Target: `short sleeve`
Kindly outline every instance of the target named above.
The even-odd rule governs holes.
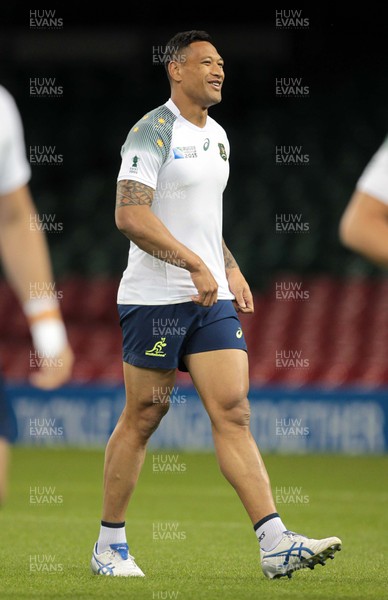
[[[374,197],[386,204],[388,204],[388,136],[381,146],[373,156],[362,173],[356,185],[357,189]]]
[[[28,183],[31,176],[31,169],[27,159],[24,138],[24,133],[21,118],[15,102],[12,96],[0,85],[0,194],[3,195],[11,192]]]
[[[147,114],[131,129],[121,150],[122,163],[117,180],[131,179],[147,185],[156,190],[159,170],[167,159],[170,149],[172,134],[172,129],[176,116],[164,105]]]

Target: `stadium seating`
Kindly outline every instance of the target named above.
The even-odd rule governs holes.
[[[303,276],[278,273],[263,292],[255,292],[255,315],[240,315],[249,349],[251,386],[282,385],[297,387],[312,385],[327,387],[349,386],[378,387],[388,384],[388,279],[368,277],[339,278],[332,276]],[[85,383],[122,383],[121,335],[116,306],[117,278],[101,278],[87,279],[76,276],[59,282],[57,288],[61,296],[61,306],[76,357],[73,381]],[[0,354],[4,373],[10,381],[26,380],[30,371],[30,337],[24,316],[11,290],[4,281],[0,281]],[[180,374],[177,381],[188,382],[188,374]],[[290,289],[297,289],[299,294],[291,293]]]

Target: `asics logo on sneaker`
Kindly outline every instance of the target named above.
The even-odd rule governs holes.
[[[110,548],[113,550],[118,552],[123,560],[127,560],[128,558],[128,551],[129,549],[127,544],[110,544]]]
[[[296,546],[296,542],[294,542],[289,549],[275,553],[266,555],[266,558],[275,557],[284,557],[284,561],[283,564],[284,566],[288,564],[291,556],[296,556],[299,558],[304,558],[302,554],[303,551],[308,553],[309,555],[313,556],[314,552],[309,548],[305,546],[300,542],[299,546]]]

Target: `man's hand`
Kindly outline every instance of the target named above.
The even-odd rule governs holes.
[[[218,285],[210,271],[204,263],[201,264],[199,268],[190,273],[193,282],[198,292],[198,294],[192,297],[193,302],[199,305],[209,307],[214,305],[217,301]]]
[[[38,371],[31,374],[30,381],[32,385],[43,390],[49,390],[58,388],[68,382],[71,376],[74,360],[73,352],[69,345],[67,345],[61,354],[53,358],[42,359],[42,365]]]
[[[238,267],[235,267],[227,270],[227,276],[230,292],[236,297],[233,303],[237,312],[248,313],[254,313],[254,305],[252,293],[248,284]]]

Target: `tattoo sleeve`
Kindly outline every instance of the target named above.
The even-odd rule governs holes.
[[[117,183],[116,204],[116,208],[135,205],[146,205],[151,206],[153,201],[154,191],[152,188],[134,180],[122,180]]]
[[[229,270],[229,269],[238,267],[238,265],[235,259],[223,240],[222,245],[224,257],[225,270]]]

